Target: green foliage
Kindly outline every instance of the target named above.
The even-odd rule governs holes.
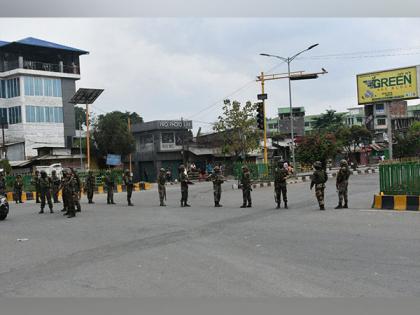
[[[298,161],[302,163],[308,164],[312,164],[316,161],[321,161],[323,165],[326,165],[328,159],[334,158],[339,150],[339,146],[334,135],[330,134],[319,134],[315,135],[310,135],[303,137],[302,141],[297,147],[295,152]]]
[[[102,156],[109,154],[117,154],[125,156],[134,151],[134,138],[128,130],[128,125],[127,118],[130,114],[128,112],[124,113],[117,111],[112,112],[104,115],[100,115],[94,125],[93,137],[99,152]]]
[[[247,102],[242,108],[240,103],[236,101],[224,100],[223,114],[218,117],[218,122],[214,125],[213,129],[222,134],[224,142],[223,150],[225,154],[233,154],[236,160],[239,156],[245,157],[246,154],[253,150],[257,149],[259,146],[259,134],[256,129],[256,123],[255,114],[256,106],[249,102]]]
[[[420,156],[420,122],[415,122],[409,129],[406,134],[395,134],[394,137],[393,153],[395,158],[399,158],[416,157]]]
[[[372,140],[372,136],[368,129],[363,126],[354,125],[349,128],[345,126],[339,128],[335,134],[339,145],[349,154],[353,152],[356,152],[357,148],[361,148],[362,144],[369,144]]]
[[[325,113],[318,117],[314,119],[314,129],[318,130],[320,132],[335,132],[335,131],[343,126],[343,115],[345,114],[337,114],[335,110],[327,110],[326,113]]]
[[[83,126],[86,126],[86,112],[85,108],[79,107],[80,106],[76,106],[74,107],[75,113],[75,128],[78,129],[79,129],[80,124],[83,128]]]
[[[6,174],[10,173],[11,169],[11,166],[8,160],[4,159],[2,160],[0,160],[0,168],[4,170],[3,172]]]

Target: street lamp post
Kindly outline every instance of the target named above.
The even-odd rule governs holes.
[[[294,141],[294,127],[293,118],[292,99],[291,88],[291,84],[290,73],[291,75],[290,66],[291,62],[298,56],[303,53],[314,48],[315,47],[319,45],[320,44],[315,44],[308,47],[308,48],[297,53],[291,57],[283,57],[275,55],[268,54],[262,53],[259,55],[264,56],[277,58],[287,63],[288,67],[288,71],[289,91],[289,96],[290,118],[290,127],[291,131],[292,149],[292,157],[293,165],[294,169],[296,167]]]

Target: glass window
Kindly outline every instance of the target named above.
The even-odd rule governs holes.
[[[53,81],[50,79],[44,79],[44,96],[53,96],[53,83],[52,85]]]
[[[163,132],[162,135],[162,143],[174,143],[174,134],[172,132],[168,133],[169,132]]]
[[[6,82],[5,80],[1,80],[0,83],[0,98],[6,98]]]
[[[382,119],[377,119],[377,125],[386,125],[386,119],[384,119],[380,118]]]
[[[37,96],[43,96],[43,89],[42,78],[34,78],[34,95]]]
[[[20,106],[16,106],[8,109],[9,119],[9,124],[14,124],[21,123],[21,108]]]
[[[7,108],[0,108],[0,123],[8,124],[6,123],[8,122],[7,115]]]
[[[61,80],[59,79],[54,79],[52,83],[53,85],[53,96],[56,97],[60,97],[62,96],[61,89]]]

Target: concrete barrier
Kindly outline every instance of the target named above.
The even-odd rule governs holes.
[[[389,210],[408,211],[420,211],[420,196],[402,195],[374,195],[374,199],[373,203],[372,208],[377,209]]]

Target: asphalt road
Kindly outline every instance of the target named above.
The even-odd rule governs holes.
[[[412,212],[369,211],[374,193],[378,191],[378,175],[351,176],[350,187],[350,209],[333,210],[337,200],[332,178],[328,183],[326,199],[327,211],[319,212],[314,194],[307,182],[289,185],[289,209],[274,210],[273,188],[256,188],[252,193],[254,208],[241,209],[241,191],[231,189],[232,182],[223,184],[222,208],[213,208],[211,183],[196,184],[190,188],[190,208],[179,208],[179,186],[168,186],[168,207],[158,207],[157,190],[137,192],[133,194],[134,207],[126,207],[124,193],[115,195],[116,206],[106,205],[105,195],[95,195],[96,205],[89,205],[83,200],[83,212],[73,219],[67,219],[59,213],[38,215],[38,205],[32,202],[21,205],[11,204],[10,217],[0,223],[0,296],[96,297],[156,297],[271,297],[275,296],[338,297],[367,296],[371,297],[420,296],[420,215]]]

